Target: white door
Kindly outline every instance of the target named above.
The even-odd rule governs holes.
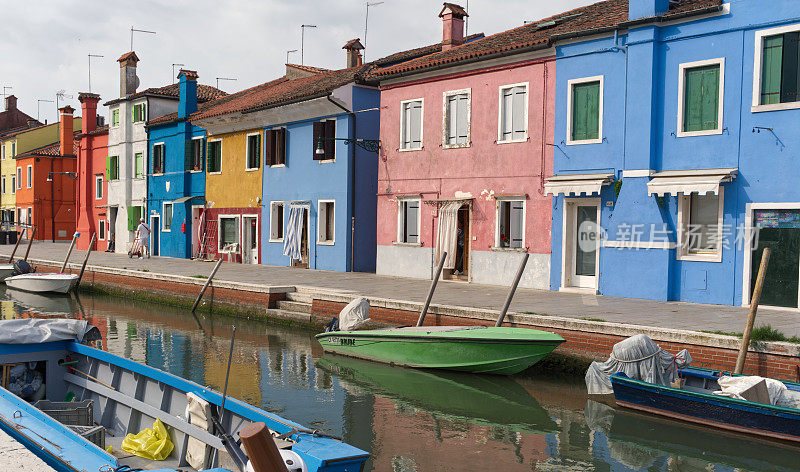
[[[246,216],[242,219],[243,229],[242,233],[243,235],[243,263],[252,264],[258,264],[258,226],[257,217],[250,217]]]
[[[567,257],[563,258],[566,265],[563,269],[566,276],[565,285],[580,288],[593,289],[597,287],[598,257],[601,238],[601,233],[599,224],[600,210],[599,202],[594,199],[576,199],[566,203],[565,221],[566,243]]]

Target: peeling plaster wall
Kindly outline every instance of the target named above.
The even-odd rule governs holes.
[[[429,247],[399,246],[389,245],[389,246],[377,246],[377,262],[376,273],[381,274],[426,279],[432,278],[432,270],[431,263],[433,256],[433,249]]]
[[[513,281],[522,258],[522,253],[491,251],[473,251],[471,254],[473,275],[472,282],[481,284],[500,285],[506,285],[510,286]],[[550,254],[531,254],[520,282],[519,287],[549,290]]]

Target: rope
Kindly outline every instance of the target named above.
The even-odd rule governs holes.
[[[631,360],[624,360],[616,358],[613,354],[613,352],[610,357],[610,358],[616,361],[623,363],[633,363],[638,362],[649,359],[662,352],[663,352],[663,350],[659,348],[659,350],[650,355],[647,356],[642,358]],[[674,361],[675,356],[672,356]]]

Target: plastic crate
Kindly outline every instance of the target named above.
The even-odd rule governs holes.
[[[105,449],[105,427],[97,425],[99,426],[70,426],[70,429],[76,432],[89,441],[103,449]]]
[[[78,402],[53,402],[46,400],[39,400],[33,405],[38,409],[65,425],[72,426],[93,426],[93,400],[86,400]]]

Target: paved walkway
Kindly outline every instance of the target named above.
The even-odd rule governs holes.
[[[694,330],[742,332],[747,315],[747,308],[718,305],[709,305],[680,302],[663,302],[566,293],[528,289],[518,289],[511,307],[511,311],[580,318],[601,319],[605,321],[659,327]],[[215,278],[220,280],[268,285],[310,286],[366,296],[423,303],[431,281],[362,273],[345,273],[272,266],[224,263]],[[89,261],[89,265],[94,265],[188,276],[208,275],[213,267],[213,263],[162,257],[147,259],[130,259],[125,255],[105,253],[93,253]],[[479,308],[501,309],[507,295],[508,287],[482,285],[443,281],[438,286],[433,299],[434,304]],[[789,336],[800,336],[800,313],[780,310],[760,309],[757,324],[767,323]],[[34,242],[30,257],[36,259],[63,261],[68,247],[66,243]],[[81,262],[85,252],[74,251],[70,262]],[[12,246],[0,247],[0,254],[10,254]]]

